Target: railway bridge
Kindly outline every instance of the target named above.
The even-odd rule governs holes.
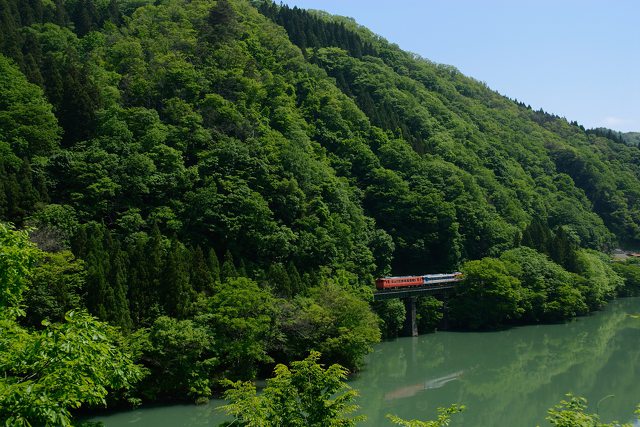
[[[383,278],[376,281],[377,288],[374,297],[375,301],[397,298],[401,299],[405,305],[406,313],[405,322],[402,333],[403,336],[418,336],[418,332],[416,314],[416,301],[418,296],[424,296],[429,295],[439,297],[444,299],[453,292],[458,282],[463,280],[462,275],[458,273],[452,274],[443,274],[419,276],[407,276],[414,279],[422,278],[422,284],[418,285],[403,286],[383,288],[382,281],[394,282],[405,278]]]

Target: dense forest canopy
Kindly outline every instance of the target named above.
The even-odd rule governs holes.
[[[0,0],[0,219],[30,230],[30,239],[45,253],[30,273],[21,325],[38,329],[42,320],[64,321],[66,311],[85,307],[92,315],[121,329],[134,353],[150,370],[139,392],[148,399],[210,396],[218,378],[251,378],[276,361],[303,359],[313,347],[328,360],[356,369],[372,343],[397,333],[405,309],[396,301],[370,306],[374,277],[390,274],[421,274],[464,269],[468,278],[451,310],[461,327],[488,327],[514,321],[555,321],[595,309],[621,289],[632,294],[633,265],[612,268],[601,252],[640,245],[640,151],[616,134],[591,129],[509,99],[453,68],[407,53],[349,19],[257,0]],[[419,303],[425,325],[440,305],[430,299]],[[489,300],[477,299],[478,289],[495,288]]]

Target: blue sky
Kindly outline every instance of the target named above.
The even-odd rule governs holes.
[[[577,121],[587,127],[605,126],[622,131],[640,131],[640,0],[532,0],[528,1],[504,0],[403,0],[390,1],[370,0],[285,0],[291,6],[325,10],[331,13],[355,18],[357,22],[401,47],[436,62],[453,65],[465,74],[487,83],[490,87],[511,98],[516,98],[532,106]]]

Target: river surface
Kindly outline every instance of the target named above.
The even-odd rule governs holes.
[[[544,426],[547,409],[557,403],[569,392],[586,397],[593,412],[597,410],[603,421],[632,422],[634,409],[640,401],[640,317],[633,316],[640,312],[640,298],[627,298],[612,302],[603,311],[564,324],[527,326],[496,332],[473,333],[467,332],[439,332],[414,338],[404,338],[379,344],[367,359],[366,368],[349,384],[361,392],[357,402],[368,419],[362,426],[390,426],[384,415],[391,413],[407,419],[435,419],[437,408],[457,403],[466,405],[466,411],[454,416],[451,426],[493,427]],[[141,409],[99,417],[92,421],[102,421],[106,427],[175,427],[216,426],[225,419],[216,408],[222,402],[213,400],[209,405],[196,406],[184,405]]]

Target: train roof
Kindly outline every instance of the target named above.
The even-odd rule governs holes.
[[[397,276],[382,277],[375,280],[386,279],[395,279],[412,278],[431,277],[438,277],[449,276],[453,275],[462,274],[461,272],[455,272],[451,273],[441,273],[433,274],[419,275]]]

